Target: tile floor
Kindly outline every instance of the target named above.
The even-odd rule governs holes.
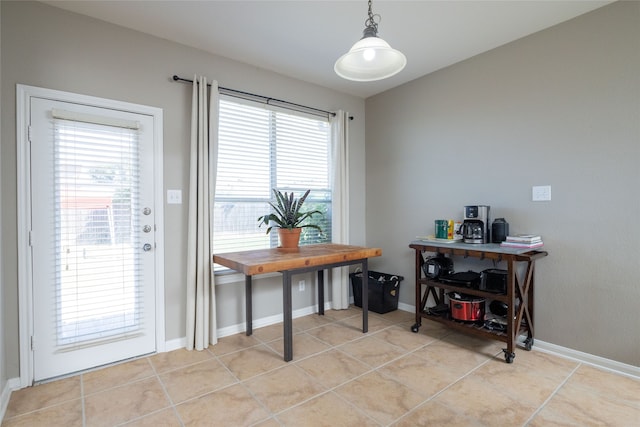
[[[414,315],[397,310],[385,315],[369,314],[369,334],[361,334],[361,311],[356,308],[341,311],[328,311],[324,317],[315,315],[294,319],[294,361],[287,363],[282,360],[283,345],[281,324],[257,329],[251,338],[241,334],[220,339],[218,344],[202,352],[181,350],[151,356],[17,391],[12,394],[2,426],[278,426],[605,426],[640,426],[640,381],[534,350],[530,352],[518,349],[513,365],[504,363],[500,342],[482,340],[452,332],[425,320],[418,334],[410,332]]]

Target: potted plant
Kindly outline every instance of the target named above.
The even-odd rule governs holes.
[[[298,199],[294,197],[293,190],[290,194],[286,192],[283,193],[276,189],[272,189],[276,199],[276,204],[269,202],[274,212],[259,217],[258,220],[260,228],[263,224],[268,226],[266,233],[269,234],[273,227],[278,228],[281,248],[297,248],[302,228],[312,228],[322,232],[321,228],[314,224],[302,223],[306,220],[316,214],[323,214],[318,210],[302,212],[301,209],[311,190],[308,190]]]

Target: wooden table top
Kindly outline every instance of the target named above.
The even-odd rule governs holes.
[[[357,246],[327,243],[329,244],[302,245],[296,250],[284,250],[276,248],[244,251],[213,255],[213,262],[243,273],[247,275],[261,274],[317,266],[381,256],[382,252],[381,248],[372,248]]]

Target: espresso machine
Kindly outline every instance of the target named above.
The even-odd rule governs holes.
[[[485,205],[472,205],[464,207],[463,223],[460,228],[459,233],[462,237],[464,243],[482,244],[490,242],[489,223],[489,215],[490,207]]]

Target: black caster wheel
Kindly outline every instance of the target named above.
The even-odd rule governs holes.
[[[415,324],[411,327],[411,331],[415,333],[417,333],[419,330],[420,324],[417,323]]]
[[[531,351],[534,341],[534,339],[532,338],[526,338],[524,342],[524,346],[527,351]]]
[[[511,352],[510,353],[507,349],[503,349],[505,360],[506,363],[513,363],[513,361],[515,357],[515,353]]]

